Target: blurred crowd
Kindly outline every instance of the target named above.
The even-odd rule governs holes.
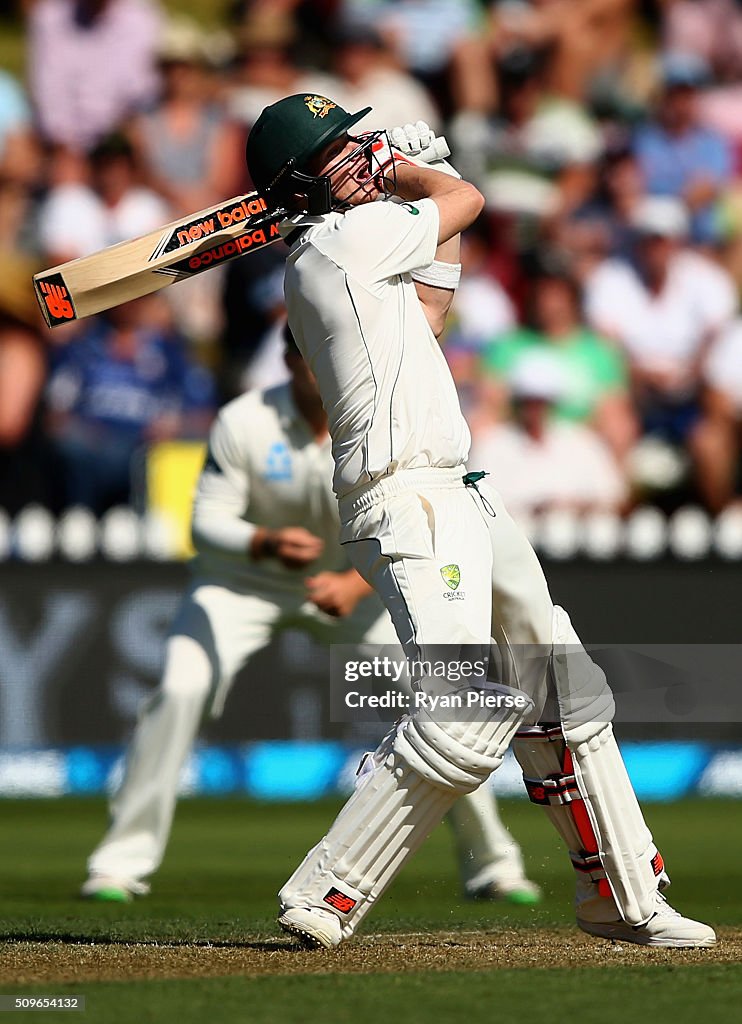
[[[250,189],[243,156],[245,135],[264,105],[296,91],[329,95],[349,109],[373,106],[361,129],[425,120],[450,142],[453,163],[486,195],[485,213],[462,240],[463,277],[443,343],[473,432],[472,468],[487,467],[513,513],[524,515],[553,508],[626,512],[647,501],[669,511],[691,502],[714,514],[742,499],[742,315],[742,0],[233,0],[215,29],[193,22],[178,3],[149,0],[23,0],[0,3],[0,28],[23,20],[26,72],[17,78],[0,69],[0,505],[12,514],[33,502],[55,511],[81,504],[98,514],[117,504],[142,500],[138,481],[151,448],[170,439],[203,439],[218,406],[241,391],[282,380],[283,242],[151,296],[50,332],[40,318],[30,283],[33,272],[94,251]]]

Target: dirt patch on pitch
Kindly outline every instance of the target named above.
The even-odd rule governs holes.
[[[565,928],[550,930],[499,930],[495,932],[464,932],[365,936],[335,951],[307,951],[280,937],[234,944],[69,943],[57,941],[0,943],[0,984],[19,985],[170,978],[345,973],[401,973],[427,971],[457,971],[514,968],[548,968],[667,965],[681,966],[742,961],[742,930],[719,929],[719,945],[709,950],[665,950],[601,941]]]

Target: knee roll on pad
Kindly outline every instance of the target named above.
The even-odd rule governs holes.
[[[478,788],[500,764],[516,730],[531,708],[533,704],[521,694],[522,706],[501,706],[490,714],[477,705],[471,708],[461,707],[446,713],[456,720],[441,721],[440,714],[422,710],[405,721],[394,738],[393,747],[418,774],[433,785],[455,790],[457,794],[469,793]],[[486,691],[512,695],[510,688],[495,686]]]

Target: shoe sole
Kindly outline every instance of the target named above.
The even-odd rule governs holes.
[[[517,891],[505,895],[501,897],[501,901],[512,905],[527,906],[534,906],[542,903],[542,895],[525,892],[517,892]]]
[[[88,901],[118,903],[132,903],[134,898],[132,894],[125,890],[110,888],[105,888],[94,892],[81,894],[81,898]]]
[[[278,920],[279,925],[283,931],[298,939],[302,945],[309,949],[321,949],[325,950],[334,948],[332,943],[329,944],[324,942],[313,933],[299,926],[294,922],[288,919],[280,918]]]
[[[717,944],[716,936],[698,940],[678,939],[666,939],[650,936],[643,936],[638,932],[628,934],[623,930],[608,924],[602,926],[598,924],[587,927],[582,923],[578,921],[578,925],[582,931],[593,936],[612,941],[625,942],[646,946],[681,949],[698,948],[711,948]]]

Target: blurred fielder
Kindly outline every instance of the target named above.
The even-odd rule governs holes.
[[[162,861],[171,826],[181,771],[205,713],[220,715],[236,672],[282,628],[301,628],[322,643],[397,644],[388,614],[370,587],[350,565],[338,542],[337,504],[330,488],[332,464],[326,416],[313,378],[289,336],[286,361],[292,377],[288,384],[239,397],[223,408],[211,432],[208,456],[199,482],[193,510],[193,537],[198,553],[194,579],[176,615],[167,646],[165,668],[160,687],[144,707],[128,753],[124,780],[112,803],[112,823],[88,862],[89,876],[81,891],[88,898],[123,901],[150,891],[147,880]],[[470,897],[536,903],[541,890],[525,877],[520,849],[498,818],[494,797],[484,788],[463,798],[450,811],[464,892]]]
[[[475,791],[499,764],[512,741],[532,800],[542,804],[565,841],[577,874],[576,910],[579,927],[593,934],[637,943],[680,947],[713,945],[714,931],[673,911],[659,892],[669,881],[630,784],[612,732],[613,700],[603,675],[584,651],[564,609],[553,606],[538,559],[495,492],[465,468],[470,439],[449,370],[437,342],[459,278],[459,234],[482,212],[483,196],[444,162],[433,169],[396,157],[386,133],[347,134],[371,108],[350,115],[327,97],[298,94],[266,107],[249,133],[246,158],[254,183],[278,204],[297,210],[281,227],[291,249],[286,266],[285,289],[290,327],[317,381],[331,434],[342,541],[355,568],[383,599],[408,658],[423,662],[442,644],[454,650],[493,651],[493,667],[465,691],[503,698],[497,707],[441,714],[426,705],[404,718],[366,762],[358,786],[328,831],[280,891],[280,925],[309,944],[331,947],[350,937],[405,863],[461,795]],[[421,122],[391,132],[391,143],[411,157],[429,147],[432,133]],[[417,679],[418,693],[434,695],[430,675]]]

